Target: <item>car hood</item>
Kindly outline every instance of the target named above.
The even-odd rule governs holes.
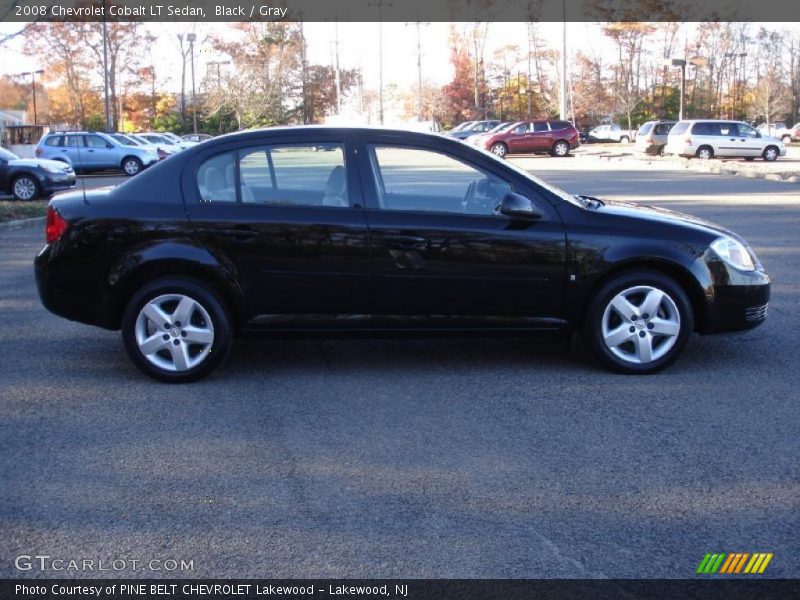
[[[45,167],[56,168],[60,170],[64,170],[71,169],[70,165],[60,161],[32,158],[21,158],[14,160],[8,162],[9,166],[24,167],[29,167],[33,168],[40,167]]]
[[[600,213],[652,222],[676,225],[680,225],[704,232],[710,235],[717,236],[724,235],[732,237],[743,243],[747,243],[740,236],[715,223],[687,214],[659,207],[626,202],[604,200],[605,204],[596,210]]]

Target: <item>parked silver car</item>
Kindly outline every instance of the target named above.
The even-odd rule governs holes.
[[[676,122],[670,121],[655,120],[646,122],[640,127],[636,135],[635,142],[635,147],[637,151],[652,155],[663,155],[668,139],[668,134]]]
[[[786,154],[786,146],[782,139],[763,135],[745,122],[725,120],[685,120],[677,123],[670,131],[664,153],[706,159],[717,157],[741,157],[751,161],[758,157],[770,162]]]
[[[84,172],[111,169],[119,169],[129,176],[135,175],[144,169],[158,162],[158,155],[152,150],[147,148],[124,145],[108,134],[97,132],[50,132],[41,137],[35,150],[36,158],[56,160],[72,165],[75,170]]]

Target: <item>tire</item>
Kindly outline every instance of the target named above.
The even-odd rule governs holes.
[[[785,135],[780,139],[785,143],[783,144],[787,144],[791,143],[792,140],[790,135]]]
[[[666,146],[662,146],[658,149],[657,154],[657,155],[662,157],[666,156],[665,147]]]
[[[698,148],[695,155],[698,158],[704,159],[708,159],[713,158],[714,154],[713,149],[709,146],[705,145]]]
[[[34,176],[26,174],[24,174],[15,178],[12,186],[12,193],[15,199],[19,201],[29,201],[37,199],[41,193],[41,188],[38,182]]]
[[[625,374],[649,374],[662,370],[675,362],[683,351],[694,328],[694,319],[692,307],[686,292],[671,278],[659,272],[642,269],[623,273],[614,277],[600,287],[589,302],[584,323],[584,337],[602,363],[612,370]],[[655,316],[641,310],[648,302],[655,306]],[[629,310],[635,314],[622,315]]]
[[[621,136],[620,141],[620,143],[628,143],[630,142],[630,138],[627,136]]]
[[[496,143],[491,146],[490,151],[494,154],[500,158],[504,158],[507,155],[508,151],[506,144],[502,143]]]
[[[169,383],[184,383],[196,381],[208,375],[226,359],[232,347],[233,333],[232,319],[223,302],[209,287],[193,280],[172,277],[155,280],[145,285],[135,293],[126,306],[122,319],[122,337],[127,353],[132,361],[141,371],[157,380]],[[175,317],[182,315],[189,325]],[[163,318],[169,322],[158,323]]]
[[[142,162],[136,157],[127,157],[122,160],[121,167],[126,176],[133,176],[137,174],[142,170],[143,166]]]
[[[755,157],[745,157],[745,161],[750,162],[754,161],[755,159]]]
[[[565,157],[569,154],[570,147],[569,143],[563,140],[558,140],[560,141],[555,142],[551,150],[552,156],[559,157]]]
[[[774,162],[779,157],[780,153],[778,148],[774,146],[768,146],[763,152],[762,156],[765,161],[770,162]]]

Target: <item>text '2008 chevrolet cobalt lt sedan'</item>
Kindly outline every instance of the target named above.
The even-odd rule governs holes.
[[[227,357],[235,334],[308,335],[440,333],[499,335],[580,331],[603,363],[622,373],[653,373],[676,361],[692,332],[711,333],[750,329],[765,321],[770,281],[747,242],[719,226],[667,210],[570,195],[491,155],[444,136],[388,130],[299,127],[256,131],[219,137],[183,152],[114,189],[70,193],[50,202],[46,226],[46,242],[35,262],[38,289],[45,307],[62,317],[121,331],[131,360],[148,375],[169,382],[192,381],[209,373]]]

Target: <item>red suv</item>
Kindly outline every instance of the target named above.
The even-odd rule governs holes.
[[[567,156],[570,150],[580,145],[579,133],[571,122],[557,120],[537,120],[519,122],[508,128],[490,135],[482,136],[474,142],[482,148],[490,151],[499,157],[503,157],[508,154],[531,153],[549,153],[553,156],[561,157]]]

